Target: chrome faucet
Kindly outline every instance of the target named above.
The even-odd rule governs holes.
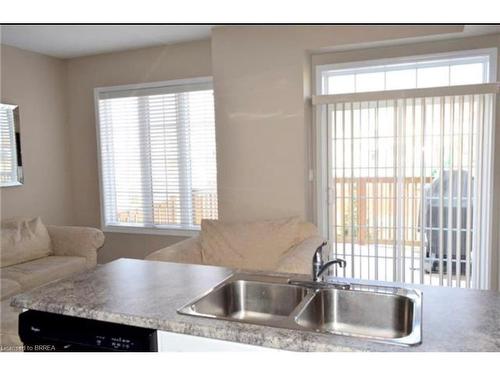
[[[346,261],[342,259],[338,258],[329,261],[324,264],[323,259],[322,253],[323,247],[327,245],[327,242],[325,241],[317,248],[314,254],[312,262],[312,278],[314,282],[318,282],[323,281],[322,275],[327,268],[333,265],[338,265],[343,269],[346,265]]]

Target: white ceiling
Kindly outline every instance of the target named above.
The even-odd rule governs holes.
[[[89,55],[147,47],[210,38],[212,25],[1,25],[0,31],[2,44],[8,45],[60,58],[71,58]],[[465,25],[463,32],[452,34],[435,35],[421,38],[423,40],[434,40],[453,37],[461,37],[494,33],[500,33],[500,25]],[[338,46],[338,49],[359,48],[363,45],[354,45],[352,46]],[[383,44],[397,44],[399,41],[387,41]]]
[[[1,40],[2,44],[8,45],[60,58],[70,58],[109,52],[161,45],[209,38],[212,25],[1,25]]]

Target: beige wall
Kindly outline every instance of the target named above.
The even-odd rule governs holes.
[[[1,218],[8,218],[14,216],[41,216],[46,223],[57,224],[72,224],[73,214],[71,196],[70,159],[68,138],[66,88],[66,67],[64,61],[39,54],[1,45],[0,49],[1,61],[1,101],[20,105],[20,125],[25,181],[24,186],[1,188]]]
[[[454,33],[462,31],[462,26],[317,26],[301,27],[293,26],[243,27],[219,27],[212,30],[212,61],[215,95],[218,169],[219,214],[222,220],[248,220],[295,215],[311,219],[310,188],[307,177],[309,155],[307,146],[311,122],[309,98],[310,94],[310,55],[314,51],[361,43],[420,37],[436,34]]]
[[[68,60],[67,64],[68,72],[69,127],[69,140],[71,145],[72,165],[73,204],[76,224],[100,227],[100,208],[96,133],[93,90],[98,87],[206,76],[211,76],[210,42],[206,40],[116,53],[105,54]],[[150,252],[179,241],[182,237],[138,235],[107,233],[105,245],[100,251],[98,261],[105,262],[120,257],[142,258]]]

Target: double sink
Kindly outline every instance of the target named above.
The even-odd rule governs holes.
[[[297,330],[357,337],[388,343],[406,345],[415,345],[421,343],[421,292],[416,290],[383,286],[356,284],[315,283],[298,280],[292,281],[283,277],[273,277],[257,274],[235,273],[198,298],[178,310],[180,314],[248,323]]]

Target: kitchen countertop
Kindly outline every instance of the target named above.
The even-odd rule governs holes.
[[[48,284],[12,298],[12,305],[17,307],[149,328],[178,333],[294,351],[500,351],[500,293],[485,291],[452,288],[405,285],[423,291],[422,344],[410,347],[380,343],[358,338],[300,331],[182,315],[178,314],[176,310],[214,286],[236,270],[220,267],[125,259],[120,259],[73,277]],[[403,285],[389,283],[383,285]]]

